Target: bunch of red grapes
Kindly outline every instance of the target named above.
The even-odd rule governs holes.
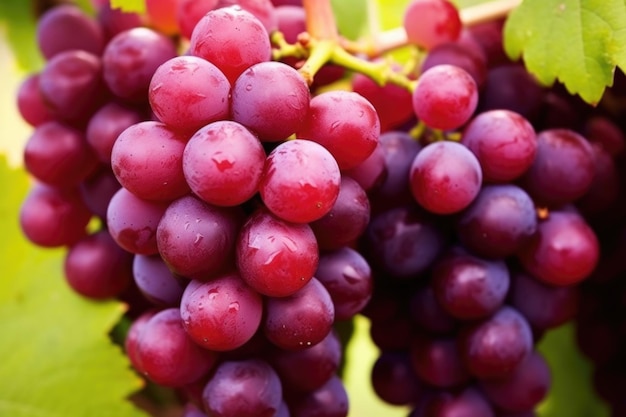
[[[35,128],[24,150],[24,164],[36,181],[22,208],[19,221],[31,242],[44,247],[67,247],[64,276],[77,294],[94,299],[118,298],[127,302],[132,323],[124,345],[133,367],[150,382],[175,389],[183,400],[185,417],[342,417],[348,415],[348,398],[339,374],[343,347],[334,325],[362,314],[371,321],[371,338],[381,351],[372,371],[372,387],[383,401],[412,408],[411,417],[529,417],[549,392],[551,369],[534,347],[545,332],[576,319],[581,348],[597,365],[597,391],[619,411],[625,406],[619,390],[626,384],[626,367],[619,355],[625,332],[614,310],[624,308],[622,284],[617,280],[624,271],[622,170],[619,164],[624,146],[619,99],[626,89],[617,77],[609,105],[587,106],[560,86],[541,87],[520,63],[509,62],[502,49],[502,21],[463,27],[457,10],[446,0],[413,0],[406,8],[404,23],[408,41],[424,51],[424,58],[407,77],[417,81],[408,88],[391,83],[380,85],[362,74],[349,75],[337,66],[325,65],[309,86],[299,71],[303,59],[273,60],[272,32],[281,31],[286,41],[296,44],[306,30],[306,13],[300,1],[147,1],[147,17],[118,11],[99,1],[95,18],[68,4],[49,9],[39,20],[37,38],[46,66],[25,80],[16,99],[22,117]],[[352,91],[331,88],[336,80],[352,85]]]

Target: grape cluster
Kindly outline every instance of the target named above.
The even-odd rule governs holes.
[[[17,98],[19,111],[35,129],[24,150],[24,165],[37,181],[21,209],[20,220],[25,236],[42,247],[66,247],[65,276],[75,292],[93,299],[119,298],[129,303],[132,322],[124,345],[133,367],[151,382],[176,389],[185,403],[184,416],[342,417],[348,414],[348,397],[338,373],[343,350],[335,325],[362,313],[371,321],[371,336],[381,353],[372,370],[373,388],[384,402],[412,407],[411,417],[494,416],[531,416],[550,388],[550,368],[534,346],[545,332],[576,318],[583,351],[598,359],[598,384],[605,396],[622,405],[611,382],[623,377],[617,350],[596,352],[588,334],[611,338],[617,333],[604,320],[606,281],[622,273],[619,251],[605,272],[604,243],[620,240],[622,228],[611,227],[620,214],[618,161],[624,146],[621,130],[607,115],[575,100],[560,87],[541,88],[519,63],[509,63],[501,48],[501,21],[463,28],[458,12],[447,0],[413,0],[403,19],[408,41],[427,52],[416,71],[406,76],[412,88],[389,83],[382,86],[360,73],[351,77],[352,91],[316,88],[346,75],[341,68],[325,64],[309,87],[298,69],[303,62],[295,57],[273,60],[270,34],[278,29],[289,43],[298,43],[307,23],[301,2],[203,0],[147,1],[147,18],[115,11],[102,1],[95,20],[72,5],[56,6],[41,17],[36,35],[47,65],[24,81]],[[591,275],[589,295],[581,291],[581,282]]]

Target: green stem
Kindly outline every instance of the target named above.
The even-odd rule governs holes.
[[[310,54],[303,66],[298,70],[308,84],[311,85],[315,75],[330,59],[334,51],[337,47],[336,41],[332,40],[321,40],[317,42],[314,42],[310,50]]]

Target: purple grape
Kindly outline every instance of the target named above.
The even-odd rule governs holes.
[[[462,212],[456,225],[458,236],[463,246],[478,255],[488,258],[504,258],[515,254],[531,239],[537,228],[537,215],[533,201],[524,190],[512,184],[504,185],[488,185],[483,187],[472,204]]]
[[[464,146],[456,142],[442,141],[429,144],[418,153],[413,161],[410,171],[410,183],[411,191],[416,201],[426,209],[436,214],[449,214],[458,212],[469,206],[479,193],[482,182],[482,173],[480,165],[475,156]]]
[[[266,362],[256,359],[237,361],[225,361],[219,365],[204,388],[202,396],[205,408],[208,414],[213,417],[274,417],[281,406],[282,400],[282,388],[280,380],[276,373]]]
[[[372,387],[379,398],[388,403],[394,405],[408,405],[414,402],[421,394],[424,389],[421,382],[416,376],[412,368],[408,355],[403,352],[382,352],[373,365],[371,376]]]
[[[367,192],[377,189],[380,184],[384,181],[387,175],[387,170],[385,165],[385,161],[382,148],[379,143],[370,156],[364,161],[353,169],[342,171],[342,178],[349,177],[353,179]]]
[[[438,301],[431,284],[417,290],[411,297],[409,307],[410,317],[412,321],[428,332],[440,335],[453,334],[457,327],[457,320],[448,313],[441,305]]]
[[[442,43],[431,49],[421,65],[421,71],[422,73],[431,68],[438,65],[453,65],[466,71],[474,80],[479,89],[485,82],[487,74],[487,70],[486,59],[482,53],[482,50],[471,49],[457,40],[458,41]]]
[[[45,103],[39,87],[40,73],[35,73],[25,78],[22,82],[17,92],[16,103],[19,113],[26,122],[32,126],[36,127],[44,123],[54,120],[54,115]]]
[[[471,376],[463,362],[458,350],[456,338],[436,338],[425,335],[419,335],[413,339],[409,353],[412,366],[417,375],[424,381],[430,385],[440,388],[452,388],[461,386],[470,380]]]
[[[275,345],[285,350],[301,350],[315,345],[323,341],[331,330],[334,319],[334,307],[329,293],[317,279],[313,278],[302,288],[290,296],[277,298],[273,297],[266,299],[265,316],[263,326],[266,337]]]
[[[435,396],[427,407],[425,417],[458,417],[462,416],[473,417],[494,417],[495,414],[489,403],[482,393],[475,388],[469,387],[460,392],[454,393],[444,391]]]
[[[323,253],[320,257],[319,264],[315,276],[324,286],[328,291],[333,301],[336,320],[348,320],[360,312],[370,300],[373,290],[373,280],[370,267],[366,259],[358,252],[348,247],[344,247],[335,251]]]
[[[174,276],[160,256],[156,255],[151,256],[141,255],[135,255],[132,265],[132,274],[136,285],[139,290],[149,301],[158,306],[171,307],[178,306],[185,288],[187,284],[187,280]]]
[[[314,391],[305,394],[294,400],[290,400],[288,403],[291,414],[291,417],[345,417],[348,415],[349,401],[345,388],[341,380],[338,376],[332,376],[326,384]]]
[[[156,239],[159,252],[171,270],[181,276],[194,279],[205,280],[231,268],[234,264],[235,243],[243,217],[240,210],[231,210],[210,205],[189,194],[174,201],[168,206],[159,222],[156,232]]]
[[[488,317],[502,306],[509,289],[510,281],[509,273],[506,264],[502,261],[490,261],[473,256],[462,251],[457,250],[451,252],[445,257],[437,261],[433,268],[432,279],[432,285],[434,289],[434,293],[440,305],[451,315],[462,320],[473,320]]]
[[[105,220],[109,202],[121,186],[109,168],[101,167],[96,172],[82,181],[79,187],[82,198],[85,204],[93,214]]]

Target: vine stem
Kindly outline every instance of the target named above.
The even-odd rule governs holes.
[[[309,35],[313,38],[319,40],[336,40],[339,38],[338,31],[334,14],[330,0],[304,0],[302,1],[306,16],[306,28]]]
[[[505,17],[510,12],[521,4],[523,0],[494,0],[492,1],[461,9],[459,13],[464,26],[471,26]],[[367,54],[369,58],[374,58],[392,50],[399,48],[408,44],[407,36],[403,27],[398,27],[393,29],[381,32],[373,39],[371,44],[359,48],[357,44],[353,42],[348,42],[344,45],[350,50],[355,51],[358,47],[358,52]]]

